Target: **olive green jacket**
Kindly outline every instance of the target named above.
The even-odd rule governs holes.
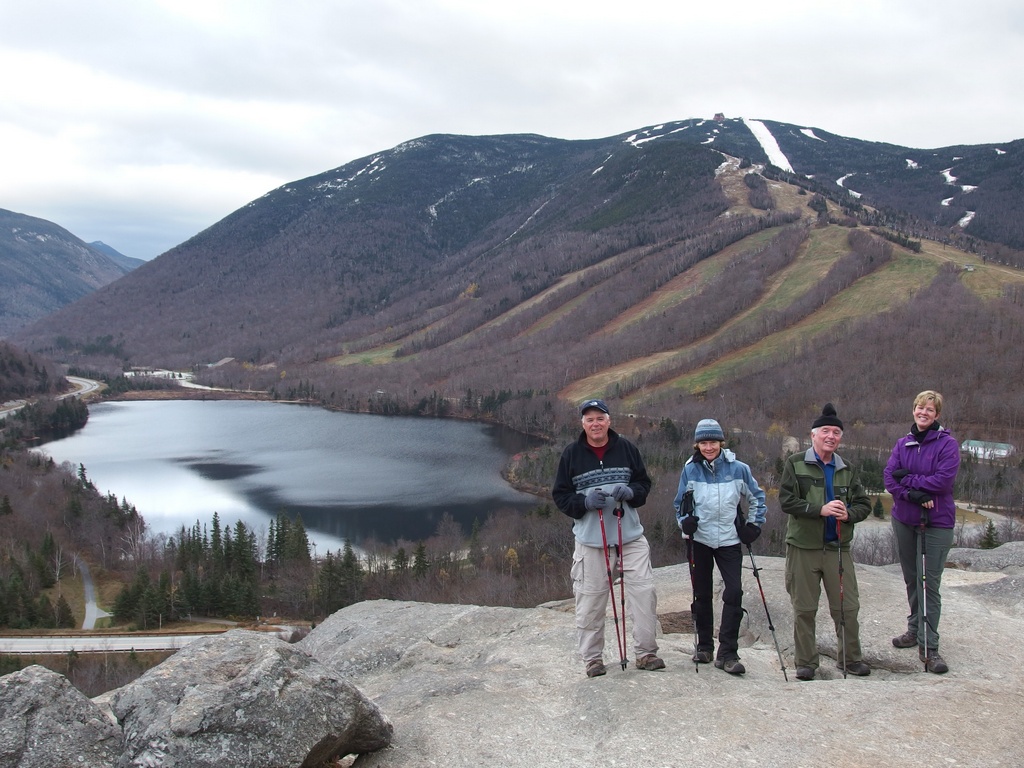
[[[836,548],[836,542],[825,543],[825,519],[820,514],[822,506],[826,505],[824,471],[816,462],[814,450],[810,448],[803,454],[795,453],[786,461],[782,477],[779,497],[782,511],[788,515],[786,543],[802,549]],[[840,545],[843,550],[848,550],[852,541],[854,524],[865,520],[871,512],[870,500],[859,481],[855,469],[834,453],[835,468],[833,486],[835,498],[846,503],[849,520],[840,523]]]

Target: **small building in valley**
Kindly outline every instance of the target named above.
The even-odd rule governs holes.
[[[989,442],[976,440],[964,440],[960,447],[961,451],[969,453],[977,458],[989,460],[1007,458],[1015,453],[1015,449],[1013,445],[1006,443]]]

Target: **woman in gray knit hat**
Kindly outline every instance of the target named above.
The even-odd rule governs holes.
[[[725,436],[720,424],[714,419],[703,419],[698,423],[694,436],[694,452],[683,467],[674,504],[678,524],[688,542],[695,601],[691,606],[697,638],[693,659],[695,663],[709,663],[714,659],[715,666],[731,674],[742,674],[746,671],[738,655],[738,636],[743,613],[742,602],[742,544],[750,545],[759,535],[766,516],[766,498],[747,465],[737,459],[731,450],[724,448]],[[718,654],[714,655],[713,569],[716,564],[724,582],[722,615],[718,636]]]

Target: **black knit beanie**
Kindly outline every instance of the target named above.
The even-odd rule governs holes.
[[[836,410],[833,404],[830,402],[825,404],[822,410],[822,414],[812,423],[812,429],[824,426],[835,426],[842,430],[844,428],[842,421],[838,418]]]

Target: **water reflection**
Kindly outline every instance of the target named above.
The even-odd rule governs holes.
[[[469,531],[474,519],[484,520],[493,511],[504,508],[525,511],[539,504],[535,497],[513,490],[499,474],[510,453],[529,447],[529,438],[491,426],[457,421],[344,414],[310,407],[271,403],[217,401],[107,402],[91,407],[89,424],[76,435],[44,445],[41,450],[59,462],[85,465],[88,476],[99,489],[134,503],[154,532],[174,533],[181,525],[208,524],[215,510],[224,526],[239,520],[258,531],[280,512],[301,517],[320,553],[340,548],[346,538],[356,544],[370,538],[389,543],[400,538],[414,541],[431,535],[446,511]]]

